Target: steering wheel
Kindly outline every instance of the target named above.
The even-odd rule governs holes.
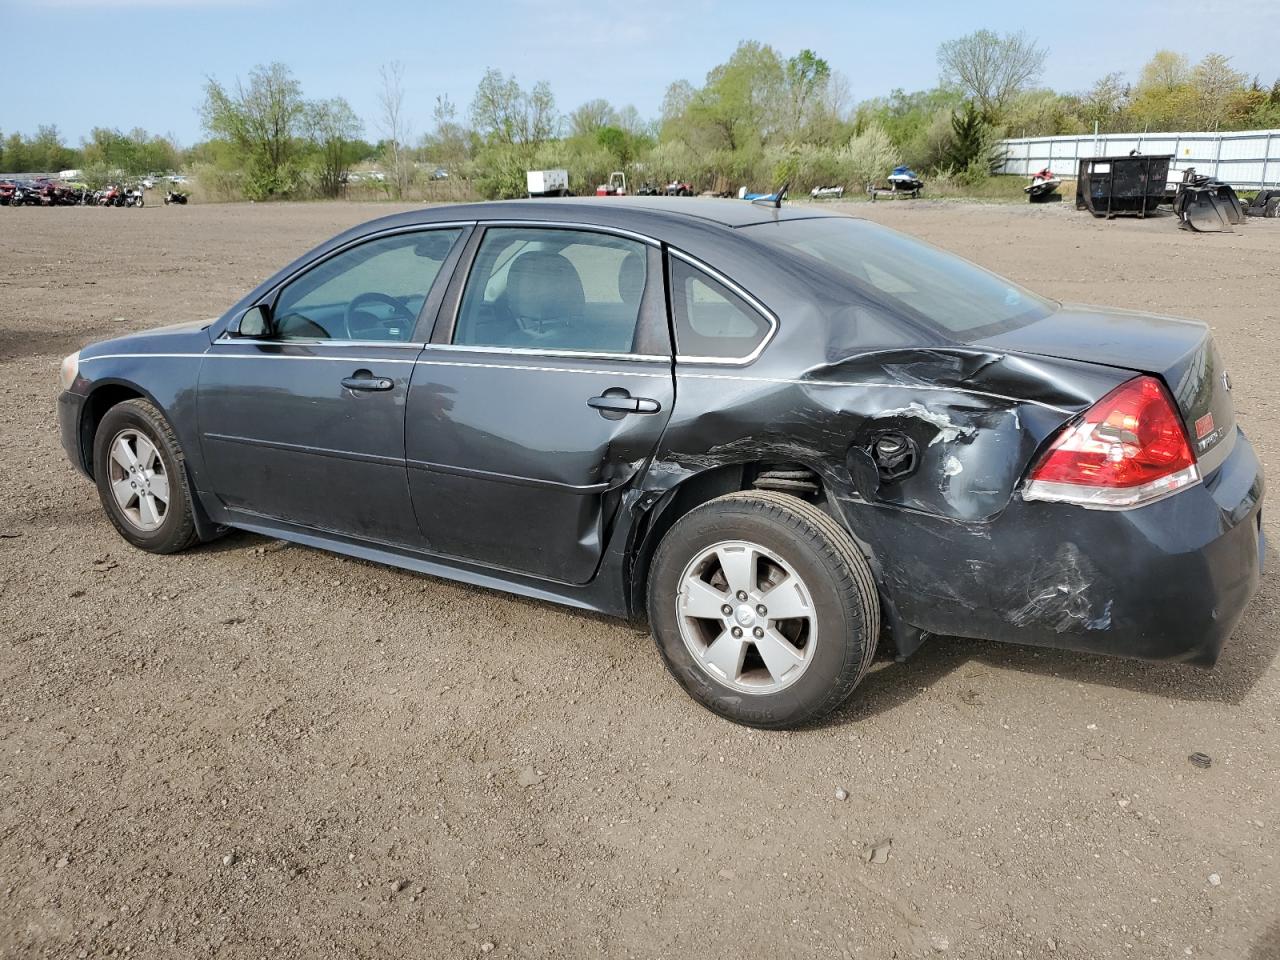
[[[397,298],[378,292],[366,292],[358,295],[347,304],[344,314],[343,321],[347,339],[359,339],[352,334],[352,321],[362,305],[373,303],[380,303],[391,307],[396,315],[404,318],[411,326],[416,323],[417,315],[409,310],[407,306]]]

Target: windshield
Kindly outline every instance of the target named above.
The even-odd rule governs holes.
[[[821,269],[837,271],[855,289],[872,300],[896,310],[912,320],[934,327],[950,338],[968,340],[1003,332],[1046,317],[1057,305],[963,259],[889,229],[861,220],[843,217],[786,220],[749,228],[754,238],[818,262]]]

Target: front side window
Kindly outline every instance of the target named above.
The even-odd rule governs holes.
[[[387,236],[366,242],[327,259],[287,285],[280,293],[273,313],[272,334],[279,339],[321,339],[405,342],[411,338],[427,296],[445,260],[462,231],[457,229],[441,229]]]
[[[452,342],[457,345],[624,354],[633,349],[647,276],[646,245],[630,239],[582,231],[541,228],[494,228],[487,231],[478,251],[464,293]]]
[[[729,289],[708,275],[678,259],[671,257],[672,299],[673,315],[678,352],[683,357],[690,357],[735,360],[747,358],[768,337],[770,322]]]

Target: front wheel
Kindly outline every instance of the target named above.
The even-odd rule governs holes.
[[[671,673],[690,695],[720,716],[744,725],[776,729],[795,727],[821,719],[844,703],[871,664],[879,632],[879,602],[871,570],[852,538],[836,521],[812,504],[789,495],[770,492],[732,493],[695,508],[668,530],[655,556],[649,578],[648,607],[654,638]]]
[[[182,450],[172,429],[162,413],[148,401],[137,399],[123,402],[107,410],[94,437],[94,477],[105,512],[121,536],[135,546],[153,553],[166,554],[181,551],[197,542],[194,515]]]

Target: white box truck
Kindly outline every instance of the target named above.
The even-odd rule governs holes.
[[[527,188],[529,197],[550,196],[569,196],[569,179],[567,171],[562,168],[552,170],[527,171]]]

